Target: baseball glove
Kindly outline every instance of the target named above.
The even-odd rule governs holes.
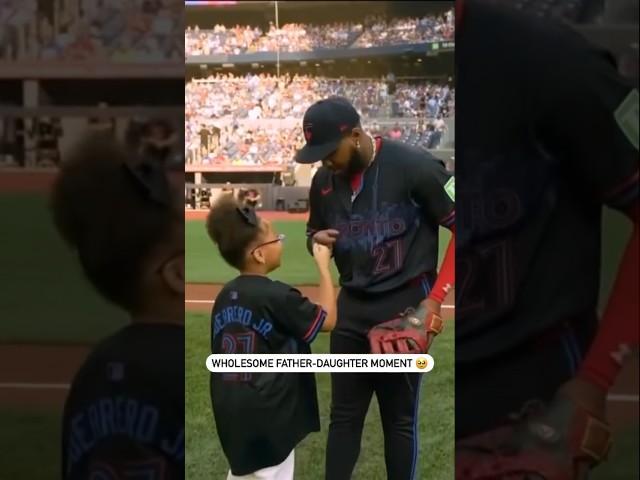
[[[409,308],[398,317],[375,326],[367,333],[372,353],[377,354],[422,354],[427,353],[433,338],[443,331],[443,321],[441,317],[429,311],[421,305],[417,309]]]
[[[538,403],[528,405],[524,412],[511,419],[511,424],[461,441],[456,443],[456,480],[576,480],[585,478],[588,471],[606,459],[611,447],[611,432],[608,423],[560,395],[546,407]]]

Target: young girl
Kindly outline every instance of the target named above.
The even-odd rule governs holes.
[[[313,303],[294,288],[281,282],[270,280],[267,275],[280,266],[284,235],[279,235],[268,221],[258,218],[253,208],[240,206],[232,197],[224,195],[214,204],[209,213],[206,224],[207,231],[227,263],[239,271],[240,275],[226,284],[216,299],[212,313],[211,334],[212,354],[252,353],[257,354],[311,354],[309,345],[320,331],[332,331],[336,321],[335,292],[329,268],[331,252],[326,246],[314,245],[314,258],[318,268],[320,281],[318,303]],[[310,433],[320,430],[315,374],[272,373],[238,374],[213,373],[210,382],[212,406],[220,442],[230,466],[228,480],[293,480],[294,464],[294,447]]]
[[[145,471],[153,478],[184,479],[184,387],[185,383],[184,360],[185,345],[184,312],[184,222],[181,197],[184,181],[183,167],[179,172],[166,170],[164,166],[138,158],[123,145],[102,133],[93,132],[85,136],[66,154],[50,191],[50,213],[58,234],[74,253],[88,283],[106,300],[127,313],[130,323],[99,342],[85,359],[75,375],[66,399],[62,421],[61,480],[80,480],[106,478],[130,478],[130,472]],[[85,201],[93,194],[91,209],[86,208]]]

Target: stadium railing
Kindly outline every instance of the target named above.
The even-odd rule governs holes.
[[[24,123],[24,131],[33,133],[33,124],[36,119],[53,118],[60,120],[62,133],[57,139],[57,147],[63,162],[65,153],[88,131],[88,118],[114,119],[116,138],[124,140],[126,130],[130,120],[144,118],[148,119],[157,118],[169,120],[180,138],[183,131],[184,111],[184,106],[156,107],[151,106],[135,107],[123,107],[47,106],[42,105],[30,107],[19,106],[0,105],[0,121],[7,125],[17,119],[22,119]],[[24,151],[20,152],[24,158],[24,165],[7,167],[0,164],[0,173],[5,174],[13,172],[41,172],[48,167],[38,166],[37,159],[37,135],[27,133],[24,137],[24,143],[18,147]],[[3,141],[5,145],[18,140],[5,137]]]
[[[186,56],[185,63],[189,65],[214,64],[220,64],[233,63],[237,64],[266,63],[302,61],[316,61],[345,58],[354,58],[387,56],[392,55],[437,53],[442,52],[453,52],[455,48],[455,41],[440,41],[436,42],[365,48],[356,48],[329,50],[321,50],[306,52],[262,52],[237,55],[208,55]]]

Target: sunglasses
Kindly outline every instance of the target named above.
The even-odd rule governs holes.
[[[284,241],[284,239],[287,237],[283,234],[278,234],[275,239],[258,245],[251,252],[252,255],[258,248],[272,244]]]

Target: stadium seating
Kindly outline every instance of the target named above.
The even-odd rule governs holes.
[[[184,46],[182,37],[184,22],[184,4],[175,0],[167,0],[160,2],[136,2],[78,1],[63,0],[53,9],[42,8],[40,12],[34,0],[17,1],[9,0],[0,0],[0,60],[69,60],[108,59],[125,62],[161,61],[167,59],[179,59],[184,57]]]
[[[255,166],[283,168],[294,164],[293,158],[296,150],[302,147],[304,143],[302,131],[298,121],[294,120],[292,126],[270,125],[268,121],[262,121],[250,126],[230,124],[218,130],[209,143],[208,151],[202,149],[197,128],[187,129],[187,164],[194,165],[236,167],[240,170],[247,166]],[[446,130],[444,122],[426,120],[409,124],[399,122],[392,126],[365,121],[363,127],[373,135],[387,137],[407,143],[417,147],[435,149],[439,147],[439,142]]]
[[[380,80],[351,80],[304,76],[285,76],[258,75],[236,76],[228,74],[217,75],[187,83],[185,91],[185,121],[187,164],[239,166],[256,165],[262,166],[291,164],[296,150],[302,146],[303,138],[299,123],[307,107],[319,99],[334,95],[340,95],[349,98],[359,110],[372,133],[387,136],[424,148],[436,148],[446,127],[440,118],[452,115],[454,110],[455,91],[446,85],[398,81],[393,99],[387,92],[387,82]],[[392,127],[377,125],[376,120],[397,117],[398,123]],[[201,136],[204,126],[208,133],[204,150]]]
[[[191,56],[219,54],[236,55],[259,52],[297,52],[355,47],[367,48],[383,46],[424,43],[435,41],[450,40],[454,37],[453,10],[448,10],[438,17],[432,16],[420,18],[386,19],[382,17],[368,17],[361,23],[339,23],[328,25],[285,24],[279,28],[271,24],[264,31],[256,26],[239,26],[228,28],[221,25],[216,25],[209,28],[188,28],[185,34],[186,55]]]
[[[69,59],[73,60],[108,59],[125,62],[156,61],[209,54],[240,55],[244,53],[281,51],[288,52],[411,44],[452,39],[455,34],[452,10],[446,11],[440,15],[417,18],[388,19],[381,17],[367,17],[362,23],[338,23],[330,25],[285,24],[276,29],[276,25],[226,27],[217,25],[188,28],[181,39],[184,22],[184,3],[173,0],[151,2],[61,1],[61,9],[38,11],[38,3],[33,0],[18,1],[0,0],[0,60]],[[504,4],[535,15],[560,18],[575,23],[592,22],[604,9],[604,0],[484,0]]]
[[[335,95],[347,97],[367,118],[388,117],[416,118],[423,116],[433,119],[444,110],[452,110],[454,93],[448,86],[426,83],[410,83],[397,81],[393,107],[386,80],[350,80],[296,75],[292,76],[286,75],[279,77],[261,74],[257,75],[237,76],[229,74],[217,74],[187,83],[185,90],[186,115],[220,119],[225,118],[271,119],[300,118],[308,106],[319,99]]]

